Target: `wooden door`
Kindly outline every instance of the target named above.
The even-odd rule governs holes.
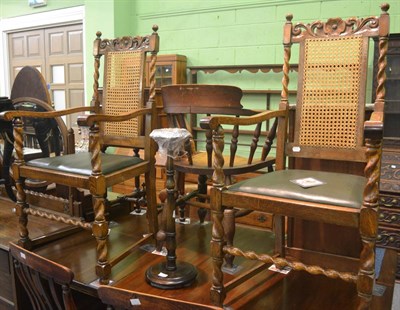
[[[45,66],[44,39],[44,35],[43,30],[33,30],[31,31],[11,33],[8,37],[9,53],[10,80],[12,84],[16,76],[20,70],[24,66],[31,66],[36,67],[42,74],[45,70]]]
[[[54,107],[56,110],[67,108],[80,106],[84,106],[84,79],[83,56],[83,37],[82,24],[55,27],[14,33],[9,34],[9,48],[10,78],[11,84],[14,80],[16,75],[23,66],[29,65],[38,68],[47,82]],[[77,129],[76,116],[72,116],[67,116],[64,120],[69,128]]]

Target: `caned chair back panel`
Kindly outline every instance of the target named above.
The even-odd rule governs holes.
[[[112,115],[118,115],[131,112],[135,110],[143,107],[143,88],[145,57],[144,51],[110,51],[105,54],[105,69],[103,91],[103,104],[102,108],[104,113]],[[103,129],[105,136],[126,137],[132,138],[141,134],[141,122],[137,117],[130,120],[122,122],[106,122]]]
[[[102,113],[113,115],[123,115],[145,107],[144,97],[146,56],[147,52],[152,53],[152,60],[150,68],[150,72],[154,70],[153,59],[157,54],[153,52],[158,49],[158,41],[154,40],[151,36],[126,36],[114,39],[100,39],[101,32],[98,36],[94,43],[95,69],[94,94],[94,102]],[[145,129],[145,119],[141,116],[128,121],[118,122],[105,122],[100,125],[101,135],[101,144],[108,146],[138,147],[141,148],[145,147],[144,131]],[[103,82],[102,99],[100,103],[99,84],[98,77],[99,79],[100,59],[103,58]],[[152,100],[151,104],[155,104]],[[154,108],[150,106],[147,108]]]
[[[288,152],[291,156],[313,158],[329,158],[331,153],[334,158],[329,159],[364,161],[363,142],[363,127],[365,111],[366,76],[368,45],[368,38],[359,36],[344,36],[346,37],[323,38],[308,38],[300,43],[300,53],[302,57],[299,63],[299,79],[294,136],[294,142],[290,145]]]

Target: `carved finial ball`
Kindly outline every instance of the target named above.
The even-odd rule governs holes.
[[[381,7],[382,11],[387,12],[389,10],[390,6],[388,3],[385,3],[381,4]]]
[[[102,33],[101,31],[97,31],[96,33],[96,37],[99,38],[101,37]]]
[[[293,14],[290,13],[286,15],[286,20],[289,22],[291,22],[293,18]]]
[[[152,30],[155,32],[159,31],[158,30],[158,25],[153,25]]]
[[[160,230],[159,230],[156,235],[156,240],[159,241],[165,241],[166,239],[166,233],[164,231]]]

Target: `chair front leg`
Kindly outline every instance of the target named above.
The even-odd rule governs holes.
[[[364,171],[367,181],[364,191],[363,204],[360,211],[360,223],[359,227],[362,243],[362,249],[360,257],[360,267],[357,282],[357,287],[359,298],[359,305],[358,309],[369,309],[372,298],[372,294],[375,278],[375,246],[378,229],[378,207],[380,167],[379,160],[381,153],[381,145],[380,140],[366,139],[367,156],[368,160]]]
[[[235,210],[231,208],[228,208],[224,210],[223,215],[224,213],[222,224],[223,224],[224,232],[226,243],[229,246],[233,246],[233,242],[235,233]],[[223,267],[230,269],[234,269],[235,267],[233,263],[235,257],[234,256],[230,254],[226,254],[225,257],[225,266]]]
[[[213,224],[212,230],[211,249],[212,263],[213,267],[212,278],[212,285],[210,295],[211,302],[215,305],[222,307],[224,300],[226,296],[226,292],[223,283],[223,277],[222,266],[224,258],[223,248],[225,244],[224,235],[224,228],[222,223],[224,215],[223,207],[221,201],[221,189],[213,188],[211,190],[211,209]]]
[[[25,164],[23,154],[23,124],[21,118],[17,118],[13,120],[14,129],[13,133],[14,137],[14,146],[16,153],[16,158],[12,166],[13,176],[15,180],[17,193],[16,209],[15,210],[16,214],[19,218],[19,223],[18,223],[20,239],[18,242],[19,245],[29,250],[32,249],[32,242],[29,237],[29,232],[27,227],[28,223],[28,215],[25,211],[29,206],[26,201],[26,194],[24,190],[25,184],[25,178],[21,177],[20,172],[20,167]]]
[[[109,229],[107,221],[105,219],[105,200],[103,195],[93,195],[94,213],[95,219],[92,226],[92,231],[93,235],[96,239],[97,243],[97,258],[96,273],[99,278],[100,284],[108,284],[111,272],[111,266],[108,260],[108,237]]]
[[[15,211],[16,214],[19,218],[18,224],[19,234],[20,240],[19,238],[18,244],[24,248],[30,250],[32,249],[32,242],[29,237],[29,233],[27,225],[28,225],[28,214],[24,211],[30,206],[26,201],[26,195],[24,189],[25,185],[25,181],[22,177],[15,180],[15,184],[17,191],[17,199]]]
[[[99,278],[100,284],[108,284],[111,272],[111,266],[108,260],[108,240],[109,228],[108,223],[105,218],[105,200],[107,189],[106,181],[101,169],[101,159],[100,152],[101,154],[99,131],[99,125],[96,123],[90,127],[90,145],[91,157],[92,173],[89,179],[89,188],[93,201],[94,221],[92,227],[92,232],[97,242],[97,258],[96,273]]]

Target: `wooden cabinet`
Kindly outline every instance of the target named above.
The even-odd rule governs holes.
[[[385,85],[386,90],[385,103],[385,113],[384,134],[383,153],[381,169],[380,196],[379,232],[378,233],[378,245],[384,247],[396,249],[400,256],[400,34],[392,34],[389,39],[389,44],[387,58],[387,66],[386,71],[387,79]],[[395,274],[398,279],[400,278],[400,263]],[[375,64],[378,57],[375,49]],[[373,85],[375,90],[376,84],[376,80]],[[376,70],[376,65],[373,69]]]
[[[173,84],[186,84],[187,80],[186,70],[187,60],[186,56],[182,55],[158,55],[156,65],[156,88],[160,88],[161,86]],[[146,87],[149,87],[149,77],[150,57],[147,58],[146,79]]]
[[[166,115],[163,110],[163,106],[161,94],[161,86],[169,85],[174,84],[186,84],[187,80],[186,68],[187,64],[187,60],[186,56],[182,55],[173,54],[171,55],[158,55],[156,65],[156,74],[155,78],[156,82],[156,100],[158,116],[158,128],[167,127]],[[146,66],[146,95],[148,96],[150,60],[148,56]]]

